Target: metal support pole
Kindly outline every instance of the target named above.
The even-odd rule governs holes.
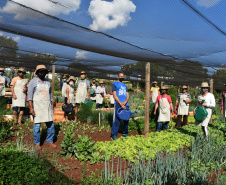
[[[149,107],[150,103],[149,105],[150,91],[150,62],[147,62],[146,67],[146,71],[145,86],[146,87],[145,92],[145,123],[144,134],[145,138],[148,138],[149,132]]]
[[[52,87],[51,92],[52,90],[52,96],[54,96],[54,89],[55,75],[55,65],[53,65],[52,68]]]

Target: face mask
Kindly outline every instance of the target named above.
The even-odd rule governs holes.
[[[94,82],[91,84],[95,85],[95,82]]]
[[[45,76],[45,74],[38,74],[37,76],[42,80],[44,80]]]
[[[25,75],[22,73],[18,73],[19,78],[20,77],[23,77]]]
[[[158,86],[156,85],[158,84],[154,84],[154,87]]]
[[[202,89],[202,92],[205,93],[209,90],[207,89]]]
[[[119,78],[119,80],[121,83],[124,79],[125,78]]]
[[[100,84],[101,88],[103,85],[104,84]]]
[[[3,72],[0,72],[0,75],[3,75]]]
[[[166,93],[166,90],[163,90],[161,91],[163,95],[164,94]]]
[[[69,85],[74,86],[74,82],[69,82]]]
[[[64,83],[66,80],[67,79],[63,79]]]
[[[85,78],[85,76],[81,76],[81,79],[84,80]]]

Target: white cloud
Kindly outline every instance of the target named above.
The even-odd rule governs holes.
[[[121,26],[125,26],[130,19],[131,19],[130,14],[131,12],[135,12],[136,8],[132,1],[128,0],[114,0],[111,2],[109,2],[101,0],[92,0],[90,4],[89,9],[88,11],[93,20],[93,22],[90,26],[91,29],[97,31],[103,31],[116,28],[116,27]]]
[[[207,8],[209,8],[215,5],[221,1],[222,0],[198,0],[197,3],[198,5],[203,6]]]
[[[3,36],[3,32],[0,32],[0,36]]]
[[[64,14],[66,15],[73,11],[74,11],[78,10],[81,3],[81,0],[51,0],[53,1],[47,0],[13,0],[16,2],[24,5],[31,8],[45,13],[54,16],[60,14]],[[15,19],[24,20],[22,19],[31,18],[35,18],[40,15],[36,14],[36,15],[31,11],[33,10],[26,9],[28,10],[24,11],[24,8],[19,8],[15,3],[8,1],[5,6],[1,9],[0,8],[0,12],[4,12],[8,13],[15,14]]]
[[[18,36],[14,37],[12,37],[13,40],[17,42],[20,40],[20,37]]]
[[[76,60],[82,60],[87,59],[86,54],[89,52],[85,51],[77,51],[76,54],[76,58],[75,56]]]

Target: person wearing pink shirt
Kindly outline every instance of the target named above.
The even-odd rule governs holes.
[[[165,87],[162,87],[160,90],[160,92],[161,94],[157,96],[156,104],[155,106],[154,115],[156,115],[156,112],[159,107],[159,114],[157,122],[157,131],[160,132],[162,130],[166,130],[168,127],[170,121],[171,115],[171,114],[173,111],[173,107],[171,97],[167,94],[167,90],[169,90]]]

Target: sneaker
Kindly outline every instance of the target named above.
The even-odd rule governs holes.
[[[128,134],[122,134],[122,137],[128,137]]]
[[[56,147],[58,146],[53,143],[48,143],[49,146],[53,148],[58,148]]]
[[[115,135],[111,136],[112,141],[113,140],[116,140],[118,138],[116,137],[118,136]]]

